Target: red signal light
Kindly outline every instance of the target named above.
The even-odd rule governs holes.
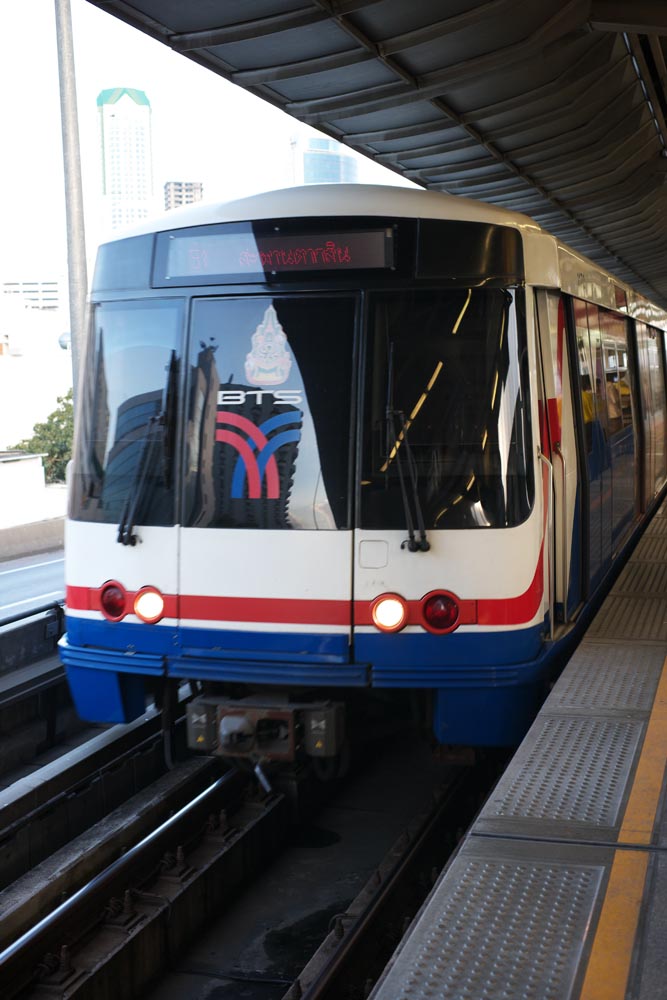
[[[458,602],[449,594],[442,592],[428,594],[422,603],[422,611],[425,626],[429,631],[441,633],[450,632],[458,626],[460,612]]]
[[[118,621],[123,618],[126,612],[126,593],[123,587],[118,583],[114,581],[110,581],[103,586],[100,595],[100,603],[101,609],[106,618],[111,621]]]

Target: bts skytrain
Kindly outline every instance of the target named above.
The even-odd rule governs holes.
[[[189,743],[208,751],[257,761],[336,757],[342,749],[348,710],[404,698],[439,744],[497,746],[517,743],[532,718],[557,653],[608,585],[616,562],[659,500],[666,480],[665,311],[559,242],[528,217],[461,198],[416,189],[345,185],[276,191],[217,206],[191,205],[99,247],[78,402],[66,535],[66,634],[60,647],[75,705],[83,719],[124,723],[144,713],[146,701],[190,680],[196,696],[188,703]]]

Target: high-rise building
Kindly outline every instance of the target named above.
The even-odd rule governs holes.
[[[121,87],[101,91],[97,99],[100,128],[105,225],[114,230],[134,223],[150,215],[153,192],[151,125],[151,108],[146,94],[140,90]]]
[[[292,145],[293,150],[295,182],[301,184],[338,183],[355,183],[358,177],[358,163],[346,148],[335,140],[322,137],[314,137],[303,140],[299,139],[293,140]]]
[[[201,201],[203,196],[203,186],[201,182],[195,181],[167,181],[164,186],[164,202],[166,211],[188,204]]]

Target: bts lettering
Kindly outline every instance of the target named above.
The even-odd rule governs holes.
[[[303,395],[301,390],[292,390],[288,389],[278,390],[237,390],[218,390],[218,405],[223,406],[243,405],[248,400],[260,403],[264,397],[272,397],[275,405],[288,405],[301,406]]]

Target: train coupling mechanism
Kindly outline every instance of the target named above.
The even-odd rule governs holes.
[[[235,700],[219,696],[201,695],[187,704],[187,738],[189,747],[227,757],[289,762],[305,756],[315,758],[335,758],[340,752],[345,739],[345,711],[342,703],[328,701],[307,703],[293,702],[286,700],[251,697]]]

